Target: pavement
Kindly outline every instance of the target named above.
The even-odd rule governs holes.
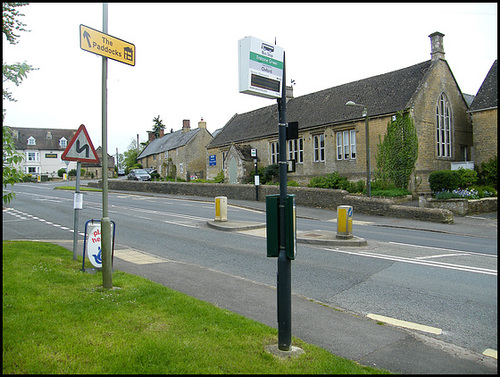
[[[389,324],[381,325],[375,320],[292,293],[292,336],[321,347],[336,355],[352,360],[364,365],[385,369],[398,374],[497,374],[497,363],[496,354],[492,357],[470,351],[435,339],[423,332]],[[114,268],[126,272],[141,276],[176,290],[273,327],[277,328],[276,287],[263,284],[193,264],[162,259],[147,253],[147,251],[132,250],[122,245],[115,245]],[[363,215],[355,215],[355,220],[376,222],[376,225],[430,230],[436,232],[479,235],[483,232],[491,234],[493,227],[496,235],[497,212],[482,215],[465,217],[455,217],[453,224],[430,223],[416,220]],[[367,241],[354,237],[350,240],[338,240],[335,232],[316,232],[297,232],[297,242],[336,245],[350,243],[355,246]],[[230,221],[208,221],[207,225],[219,231],[238,231],[264,228],[266,224]],[[327,220],[337,217],[335,211],[297,206],[296,213],[298,217]],[[227,204],[265,211],[265,202],[240,201],[230,199]],[[178,198],[213,202],[214,199],[180,196]],[[142,195],[158,196],[162,194],[136,193]],[[72,244],[63,246],[72,249]],[[131,256],[141,256],[134,260]]]

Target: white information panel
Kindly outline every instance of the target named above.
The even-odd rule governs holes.
[[[281,98],[282,94],[282,84],[284,64],[284,49],[280,47],[252,37],[245,37],[239,41],[239,92],[267,98]]]

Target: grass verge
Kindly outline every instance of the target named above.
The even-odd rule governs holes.
[[[265,351],[265,345],[277,344],[277,330],[137,276],[118,271],[113,272],[113,289],[102,289],[102,274],[87,274],[80,271],[81,261],[73,261],[71,251],[50,243],[22,241],[3,241],[3,374],[91,373],[144,374],[201,374],[213,373],[238,374],[242,373],[358,374],[387,373],[331,354],[325,350],[294,338],[292,343],[306,351],[300,357],[281,360]]]
[[[77,188],[74,186],[58,186],[53,189],[66,190],[73,190],[73,191]],[[96,188],[80,187],[79,190],[82,191],[95,191],[100,192],[103,190],[101,189]]]

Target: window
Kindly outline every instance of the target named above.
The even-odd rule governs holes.
[[[40,172],[39,167],[27,167],[27,173],[30,174],[36,174]]]
[[[225,170],[227,167],[227,163],[226,159],[228,152],[228,150],[224,150],[226,151],[221,151],[222,157],[221,159],[222,163],[222,170]]]
[[[336,140],[337,160],[347,160],[356,158],[356,129],[351,129],[353,130],[348,130],[344,131],[336,132]]]
[[[66,148],[67,146],[67,139],[63,137],[59,140],[59,144],[61,148]]]
[[[325,160],[325,143],[324,138],[325,140],[324,134],[319,134],[321,135],[313,135],[313,140],[314,162],[324,162]]]
[[[36,145],[36,139],[31,136],[30,136],[27,141],[27,145]]]
[[[26,156],[27,161],[36,162],[40,161],[39,154],[40,156],[39,152],[28,152],[27,151]]]
[[[352,130],[350,130],[350,137],[351,155],[351,159],[355,159],[356,157],[356,130],[354,129]]]
[[[349,139],[349,131],[343,131],[343,147],[344,159],[347,160],[348,160],[350,156]]]
[[[291,160],[295,160],[297,164],[298,163],[303,163],[304,150],[303,145],[303,140],[304,139],[300,138],[299,139],[289,140],[288,143],[288,159]]]
[[[271,154],[270,152],[271,160],[271,164],[278,164],[279,160],[279,146],[278,142],[271,142],[270,144]]]
[[[437,157],[451,157],[451,116],[450,105],[445,94],[442,93],[438,102],[436,109],[436,129],[437,151]]]

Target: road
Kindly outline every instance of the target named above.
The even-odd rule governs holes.
[[[452,227],[444,233],[438,225],[431,227],[422,225],[421,229],[410,228],[407,221],[356,215],[354,225],[355,235],[366,239],[369,245],[362,247],[329,247],[299,244],[297,258],[292,263],[292,293],[347,311],[374,318],[379,315],[420,325],[426,335],[480,354],[497,350],[497,249],[496,220],[484,221],[485,226],[458,231]],[[109,193],[109,216],[116,224],[115,249],[127,249],[144,251],[155,257],[192,264],[260,284],[276,286],[276,259],[266,258],[266,240],[263,231],[221,232],[207,227],[206,222],[213,219],[215,212],[213,202],[198,201],[176,197],[132,195],[127,193]],[[3,239],[73,240],[73,191],[54,190],[55,183],[27,183],[13,186],[17,196],[3,213]],[[335,211],[304,209],[298,208],[297,230],[336,230]],[[102,217],[102,201],[100,192],[84,192],[84,208],[79,213],[79,254],[81,254],[85,221]],[[252,209],[228,205],[228,219],[265,222],[265,213],[258,208]]]

